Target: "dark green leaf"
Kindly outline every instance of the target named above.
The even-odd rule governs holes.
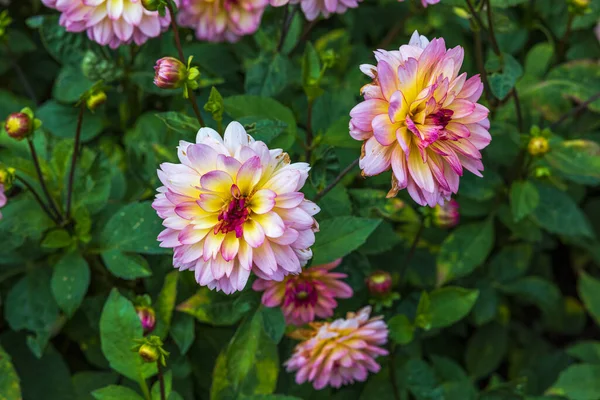
[[[586,308],[599,326],[600,324],[600,280],[594,278],[586,273],[582,273],[579,278],[578,289],[581,298]]]
[[[331,262],[350,253],[362,245],[379,224],[382,220],[353,217],[348,216],[346,217],[338,217],[325,220],[320,223],[320,232],[316,234],[316,240],[315,244],[312,248],[314,253],[313,264],[318,265]]]
[[[116,384],[119,377],[116,373],[110,372],[85,371],[81,372],[78,372],[73,375],[72,380],[77,400],[95,400],[92,394],[95,390],[100,389],[113,384]]]
[[[465,317],[471,310],[477,300],[479,294],[479,290],[471,290],[459,287],[445,287],[433,291],[429,293],[429,306],[427,309],[428,319],[433,329],[446,327],[451,325]]]
[[[285,333],[286,325],[283,313],[280,307],[270,308],[264,306],[260,308],[260,313],[262,313],[263,328],[268,337],[275,343],[279,343]]]
[[[507,285],[501,286],[500,289],[506,293],[512,294],[526,302],[531,303],[537,306],[549,316],[560,307],[560,303],[561,295],[559,290],[555,284],[536,276],[521,278]]]
[[[567,354],[585,363],[596,364],[600,364],[600,342],[596,341],[582,341],[570,346],[567,350]]]
[[[533,217],[540,226],[552,233],[568,236],[577,236],[594,237],[593,233],[585,216],[570,196],[562,191],[546,185],[537,185],[540,201],[538,206],[533,212]]]
[[[144,400],[141,396],[131,389],[123,386],[111,385],[104,388],[96,390],[92,393],[95,399],[100,400]]]
[[[287,124],[279,120],[265,119],[262,117],[243,117],[238,120],[244,127],[249,135],[250,135],[256,140],[262,141],[268,144],[282,134],[287,129]]]
[[[531,214],[539,204],[539,195],[535,186],[529,181],[515,181],[512,185],[510,191],[510,200],[511,208],[515,223]]]
[[[57,137],[74,139],[76,131],[79,111],[77,107],[63,105],[53,100],[50,100],[42,105],[36,112],[36,117],[43,121],[43,128]],[[85,142],[90,140],[97,136],[103,129],[103,122],[100,112],[92,113],[86,109],[83,116],[83,121],[81,133],[81,140]]]
[[[475,378],[485,377],[496,369],[502,361],[507,351],[508,339],[508,335],[505,328],[493,323],[480,327],[468,341],[465,358],[467,370]]]
[[[54,297],[58,305],[69,317],[73,315],[80,305],[84,298],[90,282],[90,270],[88,264],[82,256],[76,253],[69,253],[62,257],[59,262],[55,265],[51,282],[51,286]]]
[[[389,334],[390,338],[394,340],[397,344],[404,345],[410,343],[413,339],[415,328],[406,315],[399,314],[391,318],[388,322]]]
[[[288,58],[276,52],[274,55],[261,55],[247,70],[245,85],[246,93],[250,95],[257,95],[267,97],[274,97],[284,90],[290,82],[291,78],[288,73],[290,66],[290,62]]]
[[[138,278],[147,277],[152,275],[151,271],[149,268],[148,263],[142,256],[135,254],[131,254],[124,253],[118,250],[108,250],[101,253],[102,258],[107,268],[114,276],[128,280],[134,280]]]
[[[186,354],[193,342],[195,337],[195,328],[194,319],[191,315],[187,315],[182,313],[176,313],[173,317],[172,325],[170,330],[170,334],[180,350],[181,354]]]
[[[167,112],[159,113],[155,114],[160,120],[164,122],[167,127],[175,132],[188,136],[195,135],[200,128],[200,126],[196,118],[191,117],[183,112]]]
[[[517,81],[523,75],[523,69],[517,60],[509,54],[503,52],[501,61],[497,56],[493,55],[486,63],[486,70],[491,73],[488,77],[491,91],[498,99],[504,99],[511,91],[514,87]],[[496,70],[499,65],[501,70],[501,71]]]
[[[94,82],[85,77],[79,66],[75,67],[70,65],[65,65],[61,70],[55,81],[53,89],[53,97],[57,100],[63,103],[74,103],[78,101],[82,95],[94,85]]]
[[[156,314],[156,325],[152,334],[160,337],[164,341],[168,334],[171,323],[172,316],[175,305],[177,294],[177,289],[178,279],[180,275],[180,271],[172,271],[165,276],[163,286],[159,294],[154,307]]]
[[[72,239],[67,231],[63,229],[59,229],[48,232],[41,244],[42,248],[48,248],[52,249],[59,248],[63,248],[68,246],[72,243]]]
[[[243,295],[237,298],[233,298],[210,290],[205,287],[198,290],[196,294],[181,304],[177,306],[177,310],[184,312],[193,316],[201,322],[219,326],[226,326],[235,324],[251,309],[252,303],[248,297]]]
[[[547,392],[549,394],[553,394],[567,397],[573,400],[596,400],[600,391],[600,381],[597,376],[600,376],[600,365],[581,364],[571,366],[562,372],[557,380]]]
[[[494,280],[500,282],[508,282],[523,276],[526,272],[529,266],[532,256],[532,249],[531,245],[525,244],[517,244],[519,245],[508,246],[504,248],[492,258],[490,265],[490,277]]]

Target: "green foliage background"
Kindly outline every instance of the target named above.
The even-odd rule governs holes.
[[[370,303],[364,279],[377,268],[392,272],[400,299],[380,312],[389,324],[391,356],[378,359],[383,369],[365,382],[335,390],[316,391],[308,384],[298,386],[282,366],[296,343],[284,335],[286,327],[280,310],[260,306],[260,295],[249,289],[229,297],[197,286],[192,273],[172,271],[171,250],[160,248],[156,240],[162,224],[149,204],[159,183],[155,172],[160,162],[175,161],[178,140],[192,141],[198,128],[189,104],[177,93],[154,88],[152,67],[159,57],[177,55],[170,32],[140,47],[124,46],[114,52],[92,43],[82,34],[66,33],[58,24],[58,17],[35,0],[12,1],[9,11],[14,21],[9,30],[10,54],[0,45],[0,120],[28,105],[43,122],[34,139],[51,195],[63,205],[78,113],[73,104],[101,77],[109,85],[108,102],[94,113],[85,111],[82,135],[83,144],[76,175],[72,226],[59,228],[47,217],[20,182],[11,192],[0,223],[0,400],[142,399],[145,384],[152,399],[160,399],[155,366],[143,363],[130,348],[143,331],[132,302],[137,294],[150,294],[157,314],[157,330],[170,354],[165,375],[168,399],[343,400],[391,399],[502,400],[600,400],[600,191],[600,99],[569,112],[600,91],[600,46],[593,29],[600,16],[600,1],[591,1],[589,12],[572,19],[568,35],[569,14],[565,0],[490,0],[491,16],[502,58],[495,56],[487,33],[477,30],[464,0],[447,0],[425,9],[412,2],[367,0],[346,14],[318,21],[309,32],[300,12],[295,16],[281,50],[277,51],[284,9],[268,8],[259,31],[235,44],[200,43],[185,30],[184,51],[202,71],[199,105],[205,104],[214,85],[224,98],[225,121],[240,120],[255,138],[290,152],[292,160],[302,160],[307,126],[315,133],[311,175],[304,193],[312,199],[359,155],[360,144],[348,136],[349,111],[359,100],[359,88],[367,82],[357,65],[373,62],[372,50],[403,45],[415,29],[429,37],[444,37],[448,45],[465,47],[464,72],[478,74],[478,54],[486,69],[491,91],[481,100],[492,109],[492,143],[484,152],[484,179],[464,174],[457,199],[461,208],[461,225],[449,231],[426,225],[411,257],[411,245],[425,217],[404,191],[395,199],[385,199],[390,174],[364,180],[355,169],[319,201],[321,231],[314,246],[314,265],[345,257],[340,267],[356,295],[339,303],[336,318]],[[14,141],[0,133],[0,161],[40,191],[26,143]],[[533,158],[526,151],[531,126],[551,128],[550,153]],[[321,70],[321,58],[334,52],[337,62],[326,70],[318,87],[306,86]],[[32,88],[26,89],[12,64],[22,69]],[[316,98],[309,122],[306,92]],[[209,113],[201,112],[210,126],[217,127]],[[514,107],[523,111],[521,128]]]

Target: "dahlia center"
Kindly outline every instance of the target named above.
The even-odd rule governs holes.
[[[222,233],[226,234],[232,231],[235,231],[236,237],[241,238],[243,234],[243,226],[248,218],[250,212],[247,203],[247,199],[241,195],[239,188],[234,184],[231,188],[232,197],[227,206],[219,213],[218,218],[220,222],[215,228],[215,233]]]
[[[294,298],[296,305],[315,305],[318,299],[318,294],[316,288],[309,282],[301,282],[296,285],[295,290],[295,294]]]
[[[451,120],[454,113],[454,111],[447,109],[441,109],[436,112],[437,113],[432,113],[430,116],[432,120],[432,122],[436,125],[442,126],[444,129]]]

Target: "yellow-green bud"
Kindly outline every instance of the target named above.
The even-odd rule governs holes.
[[[13,183],[15,179],[15,172],[16,172],[14,168],[0,168],[0,185],[4,185],[4,189],[9,190],[12,186]]]
[[[93,111],[106,102],[107,98],[107,97],[106,93],[102,90],[96,90],[88,96],[86,100],[86,104],[87,108],[91,111]]]
[[[10,137],[19,141],[31,135],[33,131],[33,125],[31,117],[27,114],[23,112],[19,112],[17,113],[13,113],[9,115],[5,122],[5,129],[7,133]]]
[[[157,361],[160,357],[160,352],[158,348],[150,344],[145,344],[141,345],[138,351],[138,353],[143,360],[148,363],[152,363]]]
[[[156,11],[159,9],[163,2],[160,0],[142,0],[142,4],[145,9],[149,11]]]
[[[533,156],[535,156],[546,154],[550,149],[549,143],[547,138],[540,136],[531,138],[529,142],[528,147],[528,152]]]

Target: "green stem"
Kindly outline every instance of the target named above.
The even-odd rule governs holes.
[[[492,46],[493,49],[496,55],[502,59],[502,54],[499,46],[496,39],[494,30],[492,14],[492,6],[491,8],[490,0],[486,0],[486,7],[488,23],[489,32],[489,36]]]
[[[406,272],[408,271],[410,262],[415,254],[416,249],[421,237],[424,230],[425,224],[425,220],[421,218],[421,220],[417,233],[416,233],[408,253],[401,268],[400,272],[399,285],[402,285],[405,280]]]
[[[16,180],[22,183],[29,191],[34,197],[42,209],[54,222],[58,224],[59,220],[58,216],[54,215],[48,207],[43,201],[39,195],[28,182],[19,176],[16,176]]]
[[[357,158],[342,171],[329,185],[319,192],[318,192],[313,201],[316,203],[322,198],[338,184],[343,178],[345,176],[359,163],[360,159],[361,158]]]
[[[138,383],[146,400],[151,400],[151,396],[150,391],[147,384],[145,379],[141,376],[139,377]]]
[[[514,87],[512,91],[512,95],[514,100],[515,106],[515,110],[519,132],[523,134],[524,126],[523,119],[522,115],[520,99],[518,95],[518,93],[516,87]]]
[[[165,385],[164,379],[161,362],[159,358],[157,361],[158,377],[160,389],[161,400],[166,400]]]
[[[307,114],[306,135],[306,150],[305,154],[306,162],[309,163],[311,162],[312,150],[313,134],[312,125],[312,121],[313,101],[309,99],[308,104]]]
[[[74,140],[74,144],[71,162],[68,184],[67,188],[66,211],[66,218],[67,222],[70,219],[71,213],[72,198],[74,181],[77,159],[79,151],[84,111],[86,107],[84,101],[80,106],[76,131]]]
[[[49,204],[50,208],[57,217],[60,218],[61,214],[59,211],[57,206],[46,185],[41,168],[35,146],[30,136],[27,139],[33,161],[41,188]]]
[[[393,390],[393,395],[395,400],[401,400],[400,392],[398,385],[396,381],[396,377],[395,354],[395,348],[396,348],[395,344],[391,344],[390,350],[389,361],[389,366],[390,380]]]

